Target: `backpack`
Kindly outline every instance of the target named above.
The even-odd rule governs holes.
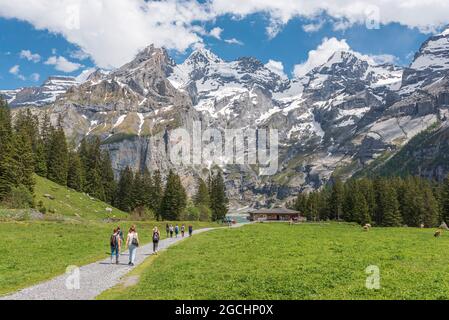
[[[117,245],[117,238],[116,234],[112,234],[110,239],[110,243],[111,247],[116,247]]]
[[[153,232],[153,241],[157,242],[158,240],[159,242],[159,233],[155,232],[154,234]]]

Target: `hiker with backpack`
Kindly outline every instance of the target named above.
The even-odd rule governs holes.
[[[114,228],[113,233],[110,238],[111,256],[111,265],[113,262],[114,255],[115,257],[115,263],[118,264],[119,264],[119,260],[121,244],[121,239],[117,229],[115,229]]]
[[[124,236],[120,226],[117,227],[117,232],[119,236],[121,241],[120,242],[119,252],[120,254],[122,253],[121,250],[122,246],[121,245],[124,241]]]
[[[192,237],[193,233],[193,226],[191,225],[190,224],[188,230],[189,228],[189,236]]]
[[[176,238],[178,238],[179,230],[179,226],[177,225],[176,224],[175,229]]]
[[[136,230],[136,227],[133,225],[130,229],[127,238],[126,245],[129,249],[129,261],[128,265],[133,266],[134,266],[135,261],[137,252],[137,248],[139,247],[139,241],[138,234]]]
[[[181,227],[181,233],[183,239],[185,235],[185,226],[184,223]]]
[[[158,254],[158,248],[160,237],[160,233],[158,227],[156,226],[155,228],[154,226],[152,239],[153,241],[153,252],[154,254]]]
[[[173,238],[174,229],[172,225],[170,225],[169,228],[170,238]]]

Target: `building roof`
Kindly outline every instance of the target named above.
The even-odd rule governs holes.
[[[248,212],[251,214],[268,214],[285,215],[300,214],[300,212],[284,208],[275,208],[271,209],[261,209]]]

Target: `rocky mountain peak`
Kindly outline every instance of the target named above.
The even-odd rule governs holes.
[[[207,65],[213,63],[218,63],[223,62],[223,60],[219,58],[219,57],[209,50],[205,48],[200,48],[192,52],[190,56],[186,59],[186,63],[187,63],[198,66],[199,65]]]
[[[419,70],[420,71],[428,69],[434,71],[438,71],[445,70],[449,69],[449,28],[441,33],[433,36],[423,43],[419,50],[415,55],[414,59],[410,66],[411,69]]]

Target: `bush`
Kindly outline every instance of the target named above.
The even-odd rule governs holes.
[[[38,203],[37,208],[39,212],[45,215],[47,211],[46,207],[44,205],[42,200],[41,199]]]
[[[192,205],[187,207],[181,219],[187,221],[198,221],[200,217],[200,209]]]
[[[139,207],[135,209],[134,210],[131,214],[131,219],[134,220],[138,221],[147,220],[153,221],[156,220],[156,216],[152,210],[144,207]]]
[[[25,186],[21,185],[20,186],[12,188],[10,195],[6,198],[5,203],[7,207],[14,209],[26,209],[33,208],[34,206],[34,200],[33,195]]]
[[[211,221],[212,213],[211,209],[206,206],[202,205],[198,207],[199,211],[199,220],[202,221]]]

